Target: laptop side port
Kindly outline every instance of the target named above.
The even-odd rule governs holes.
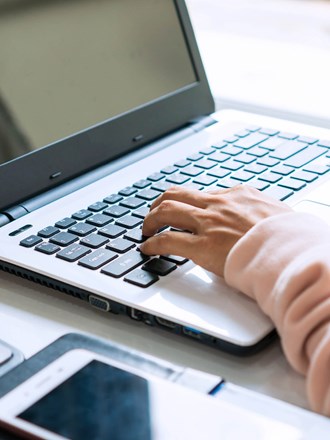
[[[88,302],[89,300],[90,305],[97,309],[102,311],[107,312],[111,310],[110,302],[104,299],[93,295],[89,295]]]
[[[133,308],[131,308],[130,311],[130,317],[135,320],[140,321],[142,320],[143,316],[142,312]]]
[[[193,328],[187,327],[182,327],[182,333],[190,337],[197,339],[201,339],[202,337],[202,332],[199,331]]]
[[[161,326],[166,327],[171,329],[175,329],[177,325],[177,324],[174,323],[166,319],[155,316],[155,321]]]

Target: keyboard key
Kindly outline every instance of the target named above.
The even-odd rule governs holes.
[[[295,190],[296,191],[300,190],[301,189],[306,186],[306,182],[295,179],[289,178],[285,178],[287,179],[283,179],[279,184],[279,186]]]
[[[144,201],[136,197],[130,197],[120,202],[120,206],[123,206],[127,208],[134,209],[138,208],[144,205],[145,203]]]
[[[217,178],[223,178],[229,175],[230,173],[230,171],[222,169],[223,168],[215,168],[217,169],[213,169],[206,174],[212,176],[213,176]]]
[[[289,168],[291,167],[284,165],[280,164],[275,166],[271,169],[271,172],[285,176],[286,176],[292,173],[294,170],[293,168]]]
[[[244,165],[240,163],[231,159],[220,166],[222,167],[220,168],[228,169],[232,171],[236,171],[242,168],[243,166]]]
[[[329,149],[330,147],[330,140],[320,140],[318,143],[319,146],[321,146],[325,147]]]
[[[152,185],[152,189],[154,189],[161,192],[164,192],[173,186],[173,183],[165,181],[161,181],[163,182],[158,182]]]
[[[143,243],[147,238],[142,234],[142,230],[140,229],[133,229],[135,230],[131,230],[126,233],[125,232],[124,238],[125,238],[135,243]]]
[[[161,173],[168,175],[170,175],[178,171],[178,168],[174,166],[168,166],[166,167],[161,170]]]
[[[176,161],[174,165],[179,168],[184,168],[190,165],[191,163],[191,162],[185,159],[182,160]]]
[[[294,191],[290,189],[274,185],[275,186],[270,186],[263,191],[265,193],[271,197],[272,197],[278,200],[282,201],[294,194]]]
[[[205,188],[201,185],[190,181],[191,182],[188,182],[184,184],[183,183],[183,188],[184,187],[190,190],[196,190],[200,191],[204,189]]]
[[[260,127],[256,125],[251,125],[247,127],[246,126],[246,130],[250,131],[251,132],[255,132],[259,130],[260,130],[261,127]]]
[[[270,186],[270,184],[257,179],[253,179],[255,180],[249,181],[248,180],[247,185],[251,186],[261,191],[262,191]]]
[[[195,166],[189,166],[180,172],[183,174],[193,177],[195,177],[203,173],[203,171],[202,169]]]
[[[216,149],[221,149],[227,146],[228,144],[225,142],[223,141],[222,141],[212,144],[212,148],[213,147]]]
[[[128,215],[126,216],[121,218],[116,221],[115,224],[128,229],[132,229],[138,226],[143,223],[143,220],[137,217],[131,216],[132,215]]]
[[[279,132],[278,130],[269,128],[261,128],[259,131],[259,133],[266,135],[271,136],[277,135]]]
[[[139,189],[143,189],[151,185],[151,182],[146,179],[142,179],[137,182],[135,182],[133,186]]]
[[[225,138],[224,137],[224,141],[228,143],[233,143],[238,140],[237,136],[229,136]]]
[[[78,237],[75,235],[68,232],[61,232],[50,238],[50,242],[51,242],[60,246],[68,246],[78,240]]]
[[[222,153],[222,151],[217,151],[217,152],[208,158],[210,161],[213,161],[218,163],[222,163],[229,160],[230,158],[231,157],[227,155]]]
[[[301,170],[297,170],[291,177],[294,179],[296,179],[304,181],[308,183],[312,182],[318,178],[318,176],[310,172],[305,171]]]
[[[272,151],[275,149],[284,142],[282,138],[276,137],[272,137],[268,139],[260,144],[259,143],[259,147],[264,148],[268,150]]]
[[[217,185],[219,187],[227,188],[231,188],[235,186],[240,184],[240,182],[234,179],[232,179],[229,177],[230,178],[225,178],[219,181]]]
[[[86,222],[90,224],[98,227],[102,227],[112,222],[113,220],[112,218],[107,215],[101,214],[96,214],[87,219]]]
[[[115,225],[109,225],[105,227],[104,227],[98,231],[98,233],[105,236],[109,238],[116,238],[125,233],[126,231],[126,229],[122,227]]]
[[[315,163],[310,163],[303,168],[304,171],[306,171],[320,175],[322,175],[328,172],[329,171],[329,167],[326,165]]]
[[[89,206],[88,205],[88,210],[92,211],[93,212],[99,212],[107,208],[107,203],[101,202],[97,202],[93,204]]]
[[[106,215],[116,218],[118,218],[128,214],[130,211],[128,208],[116,205],[114,205],[108,208],[103,211]]]
[[[49,238],[59,232],[59,229],[52,226],[48,226],[39,231],[38,234],[41,237],[45,238]]]
[[[88,248],[82,245],[78,244],[73,244],[57,253],[57,257],[66,261],[70,262],[74,262],[76,261],[87,254],[91,252],[92,251]]]
[[[108,203],[109,204],[114,204],[122,200],[123,200],[123,196],[121,196],[117,194],[112,194],[104,198],[104,202]]]
[[[261,180],[271,183],[275,183],[282,179],[282,176],[281,176],[274,173],[268,172],[263,174],[258,178]]]
[[[256,162],[256,157],[255,157],[244,152],[238,156],[233,159],[236,161],[245,164],[249,164],[254,162],[255,160]]]
[[[116,253],[109,250],[103,249],[99,249],[81,259],[78,263],[80,265],[90,269],[93,270],[99,269],[99,268],[115,259],[118,255]]]
[[[239,170],[239,171],[232,174],[231,177],[233,179],[238,180],[244,182],[246,182],[250,180],[254,177],[253,174],[252,174],[248,172],[243,170]]]
[[[309,144],[313,144],[319,141],[318,140],[317,138],[316,138],[304,136],[299,136],[296,140],[300,142],[303,142]]]
[[[156,199],[160,194],[160,192],[153,189],[148,189],[146,190],[140,191],[137,195],[138,198],[149,201]]]
[[[178,265],[181,265],[189,261],[188,259],[180,256],[170,255],[163,255],[159,257],[162,259],[164,259],[174,263]]]
[[[251,132],[245,129],[242,130],[239,130],[241,131],[235,133],[235,137],[236,136],[240,138],[243,138],[249,135],[250,133]]]
[[[199,152],[204,155],[209,155],[213,153],[214,153],[215,149],[211,147],[206,147],[202,149]]]
[[[131,249],[132,249],[136,246],[135,245],[132,241],[130,241],[124,238],[119,238],[115,240],[110,242],[107,246],[107,249],[109,249],[115,252],[120,253],[124,253]]]
[[[96,230],[95,226],[90,225],[86,223],[78,223],[70,228],[69,228],[68,232],[70,232],[79,236],[82,237],[86,236],[90,234]]]
[[[108,275],[116,278],[120,278],[121,276],[125,275],[132,270],[136,268],[140,265],[148,261],[149,257],[135,250],[131,250],[126,254],[120,257],[113,261],[102,269],[102,273],[104,273]]]
[[[153,182],[158,182],[158,181],[163,179],[164,177],[164,175],[160,173],[153,173],[152,175],[148,176],[148,180],[152,181]]]
[[[88,247],[95,249],[105,245],[105,244],[109,242],[109,239],[101,235],[97,234],[92,234],[80,240],[80,243]]]
[[[268,136],[257,133],[254,133],[244,138],[241,138],[235,142],[235,146],[245,149],[249,149],[259,144],[269,138],[268,137]]]
[[[84,209],[82,209],[73,214],[72,217],[73,218],[80,221],[85,219],[92,215],[92,212],[88,210]]]
[[[118,194],[123,196],[126,197],[130,196],[134,194],[138,191],[136,188],[130,187],[126,187],[124,188],[118,192]]]
[[[150,272],[145,271],[140,269],[137,269],[125,276],[124,281],[125,281],[134,285],[145,288],[148,287],[153,284],[159,280],[158,276]]]
[[[288,141],[283,143],[279,146],[272,152],[269,155],[270,157],[283,160],[287,159],[302,150],[308,147],[306,143],[304,143],[296,141]]]
[[[236,156],[242,153],[243,150],[240,148],[236,147],[232,145],[229,145],[221,150],[221,153],[230,155],[231,156]]]
[[[258,158],[266,156],[268,154],[268,150],[266,150],[258,146],[256,147],[252,147],[252,148],[248,150],[247,154]]]
[[[190,161],[191,161],[195,162],[200,160],[203,159],[203,155],[199,153],[194,153],[196,154],[192,154],[186,158]]]
[[[216,164],[212,161],[208,159],[204,159],[199,161],[198,161],[195,166],[203,169],[208,170],[216,166]]]
[[[51,255],[57,252],[61,249],[60,247],[54,244],[46,242],[42,242],[44,243],[41,243],[35,247],[35,250],[48,255]]]
[[[269,156],[265,156],[267,157],[260,158],[257,160],[257,164],[263,165],[267,167],[272,167],[280,163],[279,159],[271,158]]]
[[[252,163],[254,164],[248,165],[243,169],[246,171],[255,174],[260,174],[264,172],[269,168],[265,166],[257,163]]]
[[[286,132],[280,132],[278,135],[278,137],[289,140],[293,140],[297,138],[298,136],[297,134]]]
[[[154,258],[149,261],[143,265],[142,269],[149,272],[153,273],[157,275],[164,276],[168,274],[177,268],[176,264],[167,260],[162,259],[158,258]]]
[[[217,182],[217,178],[207,175],[203,175],[196,177],[192,182],[198,184],[196,185],[209,186]]]
[[[77,222],[74,219],[67,217],[55,223],[55,227],[62,229],[66,229],[75,224]]]
[[[320,156],[324,154],[328,151],[326,148],[312,145],[306,149],[298,153],[287,160],[286,159],[285,164],[296,168],[299,168],[305,165]]]
[[[179,185],[183,184],[184,183],[189,181],[190,180],[189,177],[185,176],[182,174],[176,173],[178,174],[174,174],[166,179],[166,182],[168,182],[172,184]]]
[[[148,214],[150,209],[146,206],[143,207],[138,209],[132,212],[132,215],[140,218],[144,219],[147,214]]]

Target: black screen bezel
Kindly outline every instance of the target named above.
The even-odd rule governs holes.
[[[51,144],[6,163],[0,166],[0,210],[4,210],[63,183],[88,171],[104,164],[154,140],[184,126],[190,121],[214,112],[214,103],[205,73],[189,16],[184,0],[173,0],[175,4],[196,74],[197,81],[190,85],[167,96],[121,115],[112,118],[98,125]],[[58,175],[56,179],[52,178],[53,174]]]

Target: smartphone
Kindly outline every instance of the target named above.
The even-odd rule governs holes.
[[[322,417],[313,415],[309,416],[306,410],[299,416],[296,409],[290,417],[287,403],[282,408],[276,400],[263,397],[262,407],[267,406],[266,415],[260,407],[260,398],[256,398],[255,393],[240,388],[226,382],[215,398],[170,381],[159,378],[133,367],[86,350],[70,350],[0,399],[0,426],[22,438],[37,440],[196,440],[204,439],[211,440],[241,438],[252,440],[257,438],[298,440],[304,438],[328,438],[329,426],[322,426]],[[306,432],[315,428],[318,427],[318,435],[306,436]]]
[[[67,439],[76,440],[153,440],[219,438],[220,420],[218,406],[213,404],[215,399],[166,380],[157,378],[134,368],[85,350],[71,350],[0,399],[0,425],[24,438],[37,439],[62,440]]]

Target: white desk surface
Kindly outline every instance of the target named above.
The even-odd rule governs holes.
[[[65,333],[72,331],[86,332],[125,345],[171,362],[219,375],[234,383],[308,409],[303,378],[293,371],[286,360],[277,341],[256,355],[242,358],[227,354],[216,349],[203,346],[198,343],[134,321],[127,317],[97,311],[91,308],[87,303],[33,283],[1,272],[0,277],[0,336],[4,341],[17,347],[28,357]]]
[[[326,127],[330,127],[330,89],[328,85],[330,74],[330,34],[329,30],[330,4],[327,0],[186,0],[195,30],[197,39],[212,91],[218,109],[232,108],[284,118]]]

